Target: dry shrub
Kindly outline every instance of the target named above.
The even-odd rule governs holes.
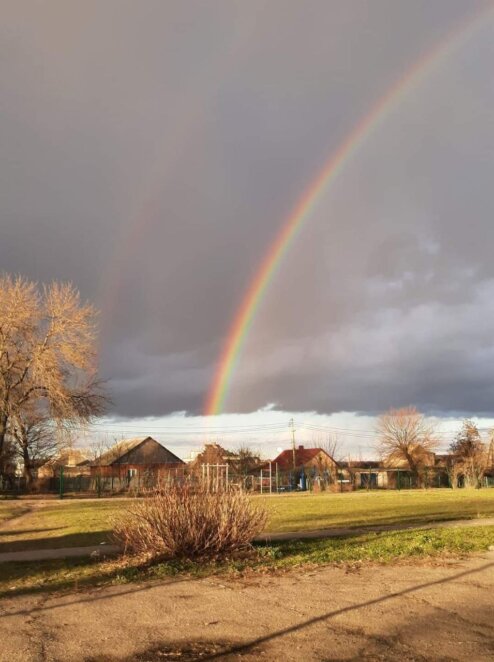
[[[267,519],[267,512],[256,504],[242,491],[221,490],[214,492],[204,487],[186,484],[169,486],[164,490],[158,490],[151,496],[135,502],[114,523],[113,536],[117,543],[123,546],[125,552],[142,556],[150,560],[175,559],[218,559],[231,556],[250,547],[254,537],[264,530]]]

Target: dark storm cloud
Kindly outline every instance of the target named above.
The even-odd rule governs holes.
[[[42,280],[69,279],[102,308],[101,367],[110,382],[116,414],[141,416],[200,410],[231,319],[270,242],[311,179],[361,116],[417,58],[446,36],[453,26],[486,3],[442,2],[286,2],[135,3],[119,2],[3,3],[0,79],[2,89],[0,190],[2,205],[0,256],[2,269]],[[273,402],[284,409],[371,412],[411,401],[432,412],[488,412],[493,397],[490,374],[493,361],[492,258],[493,89],[492,84],[492,20],[406,97],[352,159],[305,226],[268,291],[235,374],[229,408],[245,412]]]

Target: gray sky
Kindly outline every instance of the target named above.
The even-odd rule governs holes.
[[[26,2],[1,0],[0,129],[1,269],[43,281],[68,279],[101,308],[101,368],[114,400],[112,415],[125,418],[162,417],[175,411],[200,412],[233,316],[265,252],[302,193],[359,119],[417,59],[488,3],[462,0],[282,1],[130,2],[123,0]],[[354,156],[325,195],[286,256],[263,301],[235,373],[226,408],[231,413],[253,412],[270,404],[283,411],[354,412],[371,415],[388,407],[411,404],[438,416],[490,415],[494,398],[494,240],[492,183],[494,171],[494,24],[492,11],[478,29],[403,99]]]

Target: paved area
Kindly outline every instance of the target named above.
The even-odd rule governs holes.
[[[174,578],[160,583],[116,586],[61,595],[38,594],[4,599],[0,605],[0,662],[154,662],[160,660],[269,660],[286,662],[335,660],[466,661],[492,661],[494,653],[494,553],[488,552],[464,561],[430,565],[425,564],[301,569],[275,575],[250,574],[237,578],[211,577],[206,579]]]
[[[28,561],[36,561],[91,556],[106,556],[115,555],[120,552],[120,548],[114,545],[94,545],[96,546],[73,547],[53,549],[44,549],[10,552],[0,553],[0,563]]]

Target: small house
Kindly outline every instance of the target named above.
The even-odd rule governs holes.
[[[316,490],[321,489],[326,489],[330,486],[336,484],[339,478],[339,464],[326,451],[320,448],[305,448],[302,444],[295,448],[282,451],[271,463],[271,472],[276,472],[280,487],[298,487],[302,489],[309,487]]]
[[[119,442],[90,464],[91,477],[102,479],[117,479],[122,487],[126,484],[135,483],[139,486],[155,486],[163,476],[171,474],[182,475],[185,463],[178,457],[153,438],[148,436]]]

